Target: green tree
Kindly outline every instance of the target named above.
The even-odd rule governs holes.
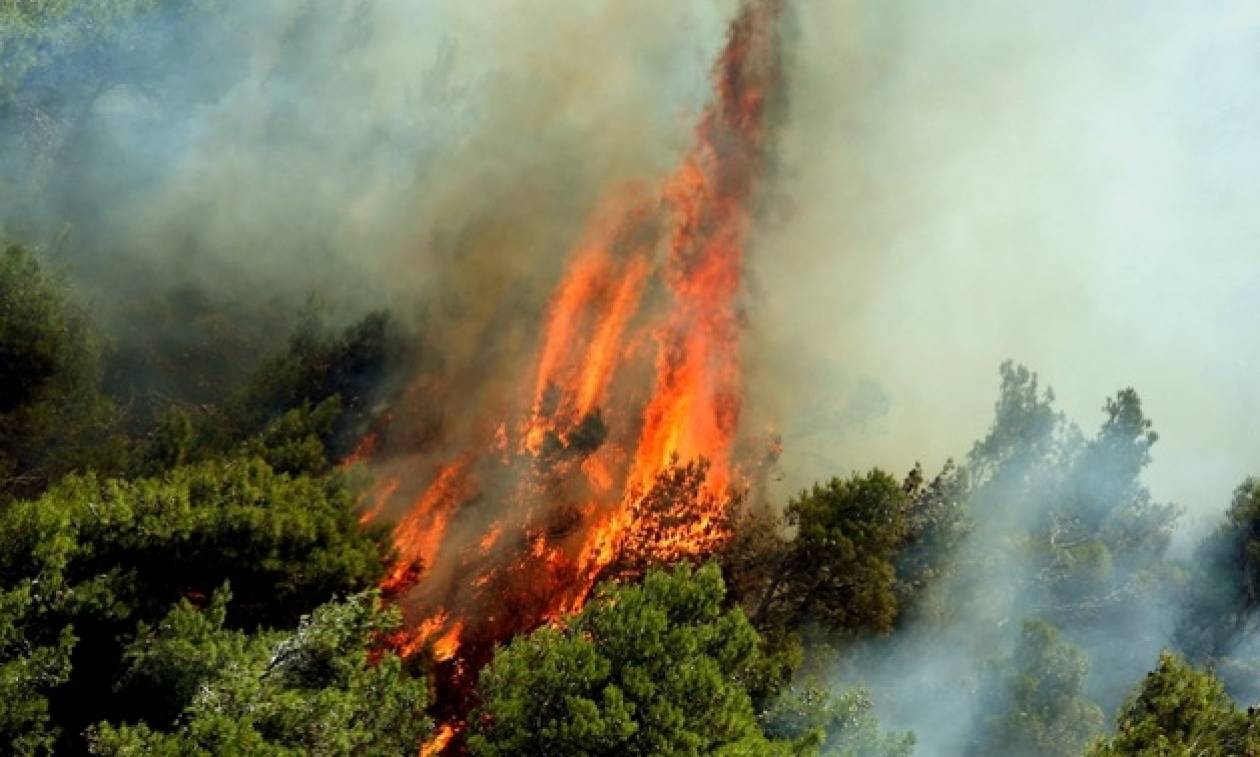
[[[726,602],[729,607],[737,607],[746,613],[754,613],[777,569],[785,558],[790,542],[782,531],[783,518],[764,507],[745,509],[741,500],[730,520],[731,536],[722,546],[717,555],[727,591]],[[761,710],[778,697],[800,666],[804,658],[804,650],[798,629],[766,628],[762,634],[762,652],[759,658],[759,670],[749,678],[748,688],[755,707]]]
[[[48,694],[68,679],[70,671],[70,654],[76,641],[71,629],[63,628],[53,637],[41,641],[31,638],[24,623],[34,602],[31,585],[27,584],[0,593],[0,742],[7,743],[14,754],[27,755],[50,752],[60,732],[50,718]]]
[[[910,757],[917,739],[910,733],[888,733],[880,731],[877,719],[871,713],[873,703],[868,691],[861,688],[832,692],[828,687],[817,685],[798,685],[788,689],[762,716],[765,730],[773,739],[816,740],[821,757]]]
[[[409,355],[408,340],[403,338],[385,311],[373,312],[339,331],[328,326],[316,311],[306,314],[291,338],[286,351],[264,362],[241,392],[228,406],[228,413],[240,436],[249,436],[288,411],[306,406],[316,406],[333,397],[341,398],[339,425],[329,429],[327,441],[334,441],[333,447],[343,446],[348,440],[336,433],[354,432],[349,442],[354,443],[370,416],[371,393],[397,364]]]
[[[892,628],[898,612],[894,560],[906,534],[907,494],[896,480],[882,471],[874,470],[867,474],[832,480],[802,493],[790,502],[786,511],[787,523],[797,531],[769,581],[754,618],[759,627],[798,627],[809,620],[844,634],[888,631]]]
[[[224,627],[232,594],[227,584],[213,593],[204,607],[198,607],[187,599],[181,599],[174,609],[156,624],[140,621],[133,639],[123,651],[121,673],[113,685],[118,695],[129,700],[145,702],[142,715],[147,722],[161,725],[172,723],[181,712],[192,703],[197,690],[208,680],[248,659],[264,654],[273,642],[270,634],[263,632],[253,635]]]
[[[927,482],[920,465],[916,464],[902,485],[907,497],[905,514],[906,534],[894,560],[899,608],[903,620],[912,608],[916,617],[926,616],[942,618],[949,614],[948,599],[944,594],[945,579],[953,576],[964,545],[973,528],[969,513],[968,499],[970,492],[967,472],[950,460],[936,477]]]
[[[1140,478],[1158,438],[1136,392],[1125,388],[1104,404],[1104,420],[1095,437],[1088,439],[1054,407],[1053,392],[1040,389],[1036,374],[1007,362],[1001,367],[1002,387],[991,430],[972,450],[967,465],[972,481],[972,511],[983,527],[985,540],[1004,544],[1015,550],[1005,559],[1033,563],[1036,584],[1024,589],[1028,609],[1060,621],[1103,621],[1108,611],[1121,612],[1154,586],[1167,583],[1170,568],[1162,561],[1179,511],[1175,506],[1154,501]]]
[[[306,314],[285,350],[264,360],[241,387],[220,404],[198,409],[176,404],[159,417],[135,456],[133,467],[137,473],[151,475],[173,465],[204,460],[245,450],[263,457],[279,470],[296,473],[322,473],[354,446],[368,430],[374,419],[373,396],[394,367],[410,353],[385,312],[375,312],[340,331],[329,328],[314,311]]]
[[[1011,659],[991,671],[983,705],[989,714],[981,719],[972,753],[986,755],[1035,755],[1039,757],[1079,755],[1084,747],[1101,729],[1103,717],[1100,709],[1082,694],[1089,666],[1086,658],[1079,650],[1061,640],[1055,628],[1041,621],[1026,621]]]
[[[1224,523],[1199,546],[1194,560],[1195,572],[1188,589],[1186,606],[1178,632],[1179,644],[1195,659],[1206,659],[1227,654],[1231,645],[1247,632],[1254,630],[1260,606],[1260,479],[1249,478],[1236,489]]]
[[[253,434],[238,439],[236,434],[215,437],[208,434],[206,424],[201,425],[183,408],[175,407],[165,414],[133,453],[130,467],[134,476],[153,476],[176,467],[217,458],[246,456],[260,458],[276,471],[293,475],[321,475],[332,471],[334,462],[324,442],[341,414],[341,399],[335,395],[313,406],[306,404],[282,414]],[[222,419],[203,415],[202,420],[217,426]]]
[[[1139,478],[1150,460],[1150,450],[1158,437],[1143,412],[1140,399],[1132,389],[1124,389],[1104,405],[1105,420],[1097,434],[1080,451],[1059,488],[1059,501],[1050,509],[1039,533],[1049,558],[1054,591],[1062,603],[1094,601],[1098,594],[1111,592],[1159,568],[1179,511],[1175,506],[1155,502]],[[1102,573],[1096,579],[1089,571]]]
[[[1055,408],[1053,392],[1041,386],[1035,373],[1006,362],[1001,368],[1002,388],[989,433],[973,447],[966,464],[969,481],[969,505],[975,532],[971,547],[963,552],[943,605],[978,629],[977,649],[1003,643],[1002,621],[1011,617],[1039,617],[1071,632],[1100,672],[1088,681],[1090,696],[1113,707],[1124,697],[1123,683],[1144,671],[1165,638],[1152,624],[1138,622],[1156,606],[1169,603],[1170,589],[1184,581],[1184,570],[1164,556],[1180,509],[1154,500],[1141,479],[1158,438],[1135,390],[1122,389],[1104,403],[1102,423],[1092,437],[1084,434]]]
[[[374,583],[382,571],[382,546],[357,528],[349,496],[339,476],[316,478],[278,474],[259,459],[237,457],[173,469],[160,478],[126,481],[86,475],[66,478],[37,500],[16,502],[0,515],[0,585],[29,598],[11,622],[24,648],[63,649],[68,633],[76,637],[69,680],[48,690],[52,720],[62,726],[63,745],[75,743],[83,727],[96,720],[141,718],[155,703],[138,698],[112,697],[110,691],[122,668],[122,643],[141,621],[155,623],[181,597],[201,603],[227,581],[236,597],[225,620],[232,628],[286,627],[333,594],[359,590]]]
[[[183,601],[157,627],[144,627],[125,653],[129,664],[123,685],[124,695],[138,685],[165,693],[185,707],[173,731],[162,731],[148,724],[116,726],[102,722],[88,735],[92,753],[100,755],[167,755],[174,756],[234,754],[286,755],[413,755],[432,727],[424,713],[427,688],[423,679],[412,675],[402,660],[390,651],[376,648],[381,639],[401,626],[397,610],[383,611],[375,591],[318,607],[292,634],[272,633],[249,635],[224,628],[226,592],[221,593],[202,611]]]
[[[740,611],[722,611],[724,588],[718,567],[709,565],[694,571],[684,566],[667,573],[653,569],[639,585],[603,585],[585,608],[562,628],[544,627],[501,648],[480,675],[478,689],[481,705],[470,715],[469,749],[479,755],[549,754],[564,755],[788,754],[805,745],[771,741],[761,732],[745,683],[758,661],[758,636]]]
[[[1197,670],[1175,655],[1166,652],[1161,654],[1159,664],[1132,693],[1117,715],[1115,735],[1094,744],[1089,751],[1090,757],[1117,757],[1135,755],[1167,757],[1253,757],[1260,754],[1260,715],[1253,710],[1242,711],[1226,693],[1222,683],[1208,672]]]
[[[755,612],[780,563],[784,560],[791,543],[783,516],[764,506],[748,509],[741,504],[730,520],[731,536],[723,545],[718,555],[726,584],[728,601],[743,608],[748,614]]]
[[[65,285],[47,272],[35,257],[18,246],[9,246],[0,253],[0,504],[14,497],[35,495],[51,481],[91,459],[102,445],[110,414],[108,404],[98,392],[98,348],[85,315],[70,302]]]
[[[967,465],[977,490],[987,489],[987,497],[978,497],[978,503],[995,512],[985,512],[986,517],[1002,509],[1004,495],[1029,488],[1040,472],[1052,468],[1063,461],[1065,452],[1077,443],[1079,435],[1054,406],[1055,396],[1051,389],[1042,389],[1037,375],[1026,368],[1007,361],[999,367],[1001,382],[992,425],[985,437],[974,445],[968,456]]]

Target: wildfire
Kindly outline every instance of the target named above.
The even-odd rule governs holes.
[[[459,640],[463,625],[463,621],[459,620],[438,639],[434,642],[433,649],[434,658],[440,662],[452,659],[459,648]]]
[[[380,486],[373,498],[372,504],[361,513],[359,520],[360,525],[366,525],[374,521],[381,513],[388,502],[396,494],[401,482],[396,476],[387,479]]]
[[[442,752],[450,743],[456,732],[453,726],[448,724],[440,726],[430,740],[423,745],[419,752],[419,757],[434,757]]]
[[[384,583],[387,587],[400,585],[409,575],[413,580],[422,578],[438,556],[442,538],[453,510],[458,506],[466,492],[466,460],[461,459],[440,469],[435,480],[411,510],[394,529],[394,539],[400,557]],[[411,576],[418,569],[418,575]]]
[[[599,577],[635,572],[651,563],[708,555],[727,538],[727,515],[746,484],[733,451],[743,402],[740,345],[744,257],[750,224],[750,207],[766,162],[769,104],[781,74],[776,45],[781,0],[749,0],[733,23],[714,73],[716,94],[697,125],[695,145],[656,192],[631,187],[613,192],[592,217],[546,310],[531,384],[472,423],[487,430],[480,440],[433,469],[419,493],[387,477],[363,518],[367,523],[385,512],[403,512],[392,532],[398,557],[382,586],[401,603],[412,630],[400,646],[408,654],[427,647],[455,689],[489,657],[494,644],[580,608]],[[441,753],[459,729],[463,700],[450,706],[447,723],[421,754]],[[379,445],[375,436],[351,457],[371,455]],[[515,420],[501,412],[515,402],[520,411]]]

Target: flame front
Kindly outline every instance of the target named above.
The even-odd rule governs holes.
[[[443,752],[451,742],[456,733],[455,728],[449,724],[443,724],[437,728],[434,734],[421,748],[419,752],[419,757],[434,757]]]
[[[734,452],[742,401],[740,341],[744,259],[751,208],[765,166],[772,96],[778,89],[777,25],[781,1],[747,2],[731,27],[715,72],[715,96],[698,123],[695,145],[656,191],[631,186],[610,193],[590,220],[546,309],[531,384],[467,425],[485,430],[433,468],[420,488],[399,485],[399,477],[415,479],[415,470],[385,476],[363,519],[401,512],[393,531],[398,557],[383,586],[402,605],[410,630],[398,646],[409,653],[428,648],[451,689],[464,691],[445,704],[447,723],[456,723],[468,705],[469,678],[488,658],[495,644],[580,608],[597,579],[635,572],[653,563],[708,555],[726,539],[729,510],[747,485]],[[457,730],[444,727],[438,753]],[[519,406],[516,421],[501,408]],[[373,453],[376,438],[355,456]]]

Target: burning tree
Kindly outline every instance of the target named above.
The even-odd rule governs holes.
[[[730,510],[747,488],[747,466],[734,452],[742,401],[740,348],[744,260],[754,200],[767,165],[782,68],[778,52],[781,0],[749,0],[733,21],[714,72],[715,95],[700,117],[693,147],[655,193],[627,188],[612,192],[592,217],[545,312],[531,386],[489,402],[485,412],[465,419],[464,439],[427,464],[391,452],[374,436],[365,453],[382,477],[364,514],[365,523],[394,514],[393,535],[399,557],[383,586],[402,605],[410,627],[396,642],[408,653],[429,649],[449,690],[439,714],[454,720],[470,706],[471,675],[487,661],[495,644],[581,609],[593,585],[603,577],[640,574],[650,565],[710,554],[728,538]]]

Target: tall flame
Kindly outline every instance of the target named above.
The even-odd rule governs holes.
[[[778,88],[777,25],[783,0],[748,0],[734,21],[714,72],[715,93],[697,125],[695,145],[656,192],[632,187],[612,192],[593,216],[546,308],[531,385],[493,410],[519,403],[519,421],[499,416],[473,419],[483,437],[435,468],[419,493],[387,476],[364,517],[404,510],[393,531],[398,558],[383,585],[403,606],[411,630],[399,646],[408,653],[428,649],[459,700],[446,703],[450,723],[466,708],[469,676],[488,659],[494,644],[581,607],[596,580],[662,561],[707,555],[726,538],[726,516],[745,484],[734,450],[742,402],[740,347],[744,257],[750,226],[750,210],[768,155],[769,105]],[[371,455],[375,439],[357,455]]]

